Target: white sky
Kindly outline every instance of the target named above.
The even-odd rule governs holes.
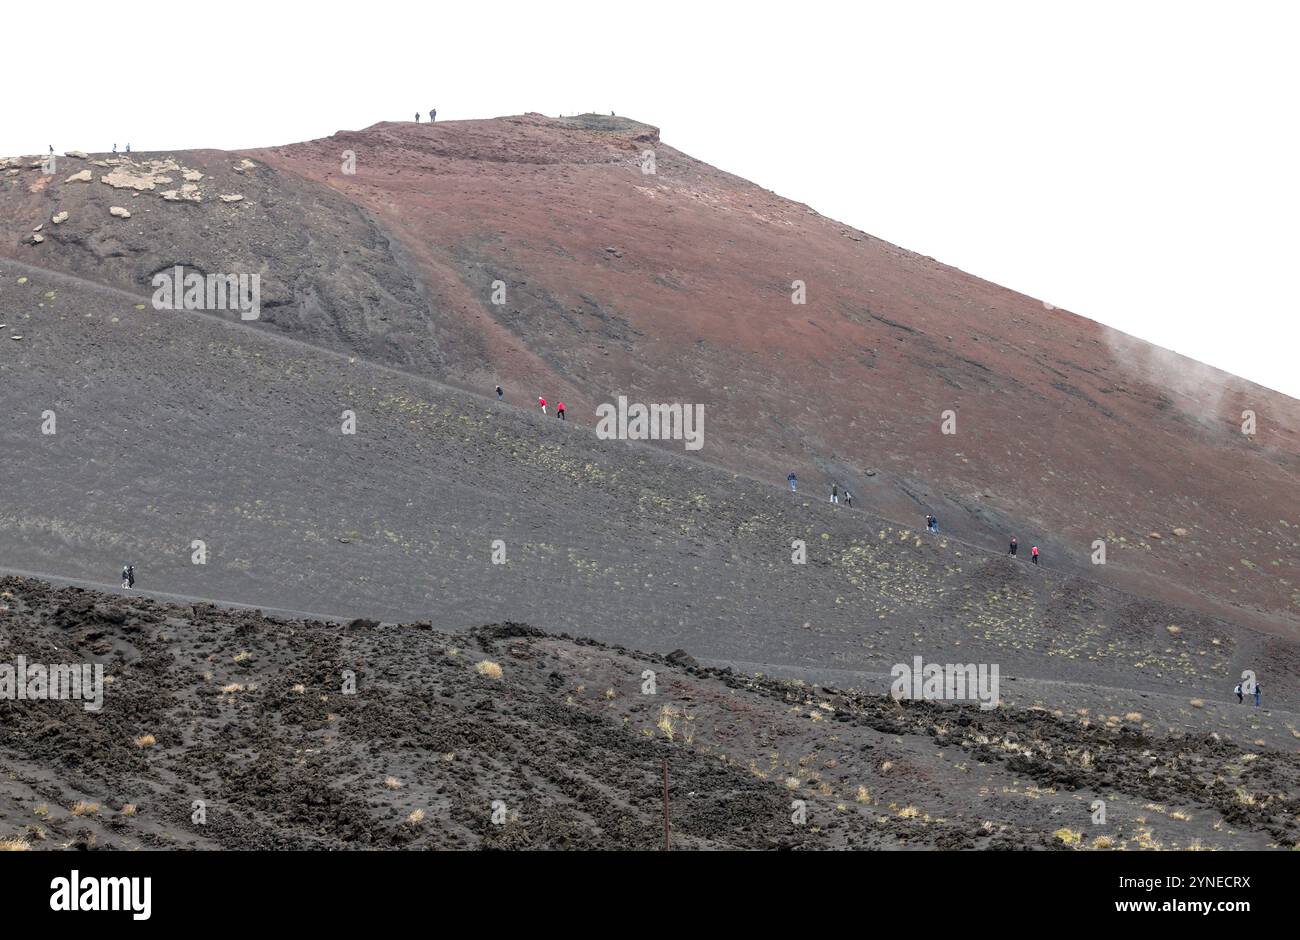
[[[0,153],[105,149],[130,142],[135,150],[250,147],[293,142],[437,109],[440,120],[609,110],[660,126],[664,142],[867,232],[1300,398],[1297,274],[1300,269],[1299,3],[924,2],[738,3],[660,0],[456,4],[260,0],[159,7],[74,2],[7,5]]]

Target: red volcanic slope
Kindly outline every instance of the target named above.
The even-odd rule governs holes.
[[[864,234],[665,146],[654,127],[615,118],[528,116],[428,125],[382,123],[360,132],[249,153],[277,168],[330,186],[367,210],[388,230],[422,283],[455,367],[442,378],[490,390],[499,380],[516,400],[565,400],[574,419],[594,423],[594,407],[620,393],[642,402],[701,402],[706,408],[704,460],[781,484],[793,468],[817,498],[837,479],[866,504],[908,522],[935,508],[947,532],[996,549],[1012,533],[1043,548],[1045,564],[1300,637],[1300,435],[1300,403]],[[1106,541],[1107,565],[1090,563],[1095,539]],[[1241,434],[1242,411],[1257,414],[1257,434]],[[806,304],[791,303],[795,280],[806,283]],[[495,281],[506,285],[506,304],[490,302]],[[942,414],[956,415],[956,434],[942,434]],[[356,154],[355,175],[341,171],[345,150]],[[642,173],[642,153],[654,151],[655,174]]]

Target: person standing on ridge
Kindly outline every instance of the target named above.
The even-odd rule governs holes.
[[[846,489],[844,491],[844,502],[846,506],[851,508],[853,498],[851,492]]]
[[[1254,684],[1254,691],[1255,707],[1259,707],[1261,703],[1261,686],[1257,679]]]
[[[838,485],[835,483],[833,483],[831,492],[830,501],[833,504],[838,504]]]
[[[543,415],[547,414],[547,403],[545,399],[539,396],[538,401]]]
[[[135,582],[134,565],[129,565],[127,569],[128,581],[128,587],[133,589]]]
[[[112,153],[115,154],[117,153],[117,147],[116,143],[114,143],[112,149]]]
[[[1033,546],[1031,550],[1031,555],[1033,564],[1037,565],[1039,562],[1039,550],[1037,546]]]
[[[498,384],[496,387],[496,393],[499,401],[503,400],[503,388]]]
[[[557,417],[562,420],[566,420],[565,415],[565,406],[563,402],[559,402],[557,406]]]
[[[128,567],[124,565],[121,573],[122,585],[123,590],[129,588],[129,574]]]
[[[415,123],[419,124],[420,120],[420,112],[417,111],[415,114]]]
[[[790,472],[787,478],[792,493],[797,493],[797,480],[795,472]]]
[[[429,113],[429,123],[435,122],[436,118],[436,109],[431,109]]]
[[[1014,557],[1017,554],[1018,544],[1016,537],[1013,536],[1010,541],[1009,550],[1009,555]]]
[[[131,146],[129,142],[125,145],[125,153],[130,155],[131,151]]]
[[[1243,687],[1241,683],[1238,683],[1234,690],[1238,700],[1238,704],[1242,704],[1244,700],[1243,697]]]

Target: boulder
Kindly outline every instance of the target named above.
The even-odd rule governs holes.
[[[68,219],[69,215],[68,211],[62,211],[52,216],[52,222],[57,225],[62,223]]]
[[[222,194],[218,197],[224,202],[229,203],[241,202],[245,197],[241,194]]]
[[[93,178],[92,172],[88,169],[84,169],[66,178],[65,183],[80,182],[91,182]]]
[[[109,211],[112,216],[125,219],[129,219],[131,216],[131,212],[124,208],[119,206],[111,206]]]

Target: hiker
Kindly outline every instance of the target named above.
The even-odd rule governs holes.
[[[792,493],[797,493],[797,480],[795,472],[789,472],[787,479]]]
[[[127,579],[129,588],[133,588],[135,583],[134,565],[129,565],[127,569]]]
[[[1009,552],[1009,556],[1016,556],[1018,547],[1018,543],[1016,537],[1013,536],[1010,541]]]
[[[503,394],[504,394],[502,386],[498,385],[496,387],[496,393],[499,401],[503,401]]]
[[[53,155],[54,151],[52,145],[48,145],[50,154]]]
[[[121,576],[122,580],[122,588],[126,590],[129,586],[129,573],[128,568],[125,564],[123,567]]]
[[[1241,683],[1238,683],[1234,690],[1238,700],[1238,704],[1242,704],[1244,700],[1243,699],[1243,687]]]
[[[1254,684],[1254,693],[1255,707],[1259,707],[1261,703],[1261,686],[1257,679]]]
[[[1039,562],[1039,550],[1037,546],[1033,546],[1031,550],[1031,555],[1033,564],[1037,565]]]
[[[833,482],[830,500],[831,504],[838,504],[839,501],[838,496],[838,485]]]
[[[125,153],[130,155],[131,151],[131,146],[129,142],[125,145]]]
[[[429,123],[435,122],[436,118],[436,109],[431,109],[429,113]]]
[[[939,532],[937,517],[935,516],[931,515],[931,531],[935,534]]]
[[[846,506],[851,507],[853,498],[851,492],[846,489],[844,491],[844,501]]]
[[[115,154],[117,153],[117,147],[116,143],[114,143],[112,149],[112,153]]]
[[[565,415],[565,406],[563,402],[559,402],[557,406],[557,417],[562,420],[566,420]]]
[[[419,124],[420,120],[420,112],[416,112],[415,115],[415,123]]]
[[[543,415],[547,414],[547,403],[545,399],[539,396],[538,401]]]

